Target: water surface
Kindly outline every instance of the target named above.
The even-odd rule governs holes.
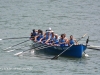
[[[51,27],[54,32],[60,35],[62,33],[66,33],[67,37],[69,38],[70,35],[72,35],[76,38],[80,38],[81,37],[86,33],[87,33],[87,35],[82,41],[78,42],[81,43],[85,44],[85,40],[87,39],[87,36],[90,36],[90,40],[96,40],[98,41],[90,41],[89,44],[90,45],[95,45],[99,46],[100,44],[100,18],[100,1],[98,0],[74,0],[76,1],[70,0],[1,0],[0,3],[0,38],[18,37],[29,36],[31,31],[33,28],[37,29],[41,29],[45,31],[47,29],[50,27]],[[89,49],[86,50],[86,52],[89,56],[90,57],[75,58],[61,57],[60,56],[58,60],[55,60],[45,59],[45,57],[53,57],[51,54],[51,56],[40,54],[38,55],[41,57],[35,57],[34,54],[27,53],[18,57],[13,55],[15,54],[15,53],[26,50],[30,48],[31,41],[24,43],[21,45],[15,46],[13,49],[22,47],[23,46],[25,47],[20,49],[9,53],[4,51],[3,49],[8,48],[6,47],[12,46],[28,39],[18,39],[16,40],[6,40],[0,41],[0,75],[52,75],[79,75],[99,75],[100,71],[100,51]]]

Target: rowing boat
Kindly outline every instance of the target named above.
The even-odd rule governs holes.
[[[41,43],[33,42],[33,46],[35,47],[33,47],[35,51],[38,51],[48,54],[58,55],[59,54],[63,51],[69,47],[70,46],[62,46],[64,47],[58,46],[52,46]],[[85,46],[87,45],[80,44],[78,45],[74,45],[67,50],[61,55],[64,56],[68,56],[72,57],[81,58],[83,54],[87,47]]]

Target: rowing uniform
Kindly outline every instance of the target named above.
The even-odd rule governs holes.
[[[67,44],[65,39],[60,39],[60,43],[63,43],[61,44],[59,45],[61,46],[68,46],[68,44]]]
[[[50,37],[49,33],[47,32],[46,31],[45,37],[46,38],[42,39],[42,43],[45,43]]]
[[[48,32],[47,31],[45,40],[48,40],[50,36]]]
[[[61,43],[60,46],[65,46],[65,39],[60,39],[59,42]]]
[[[32,31],[31,36],[32,37],[33,37],[37,35],[37,33],[35,32],[33,33]]]
[[[59,39],[54,38],[54,40],[53,38],[54,44],[59,44]]]
[[[74,40],[70,40],[70,45],[74,44],[76,42]]]
[[[37,36],[37,41],[40,41],[41,38],[43,38],[43,35],[41,34],[39,34],[38,38]]]

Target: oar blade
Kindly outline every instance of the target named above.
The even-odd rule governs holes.
[[[3,50],[5,50],[5,51],[13,47],[9,47]]]
[[[0,40],[4,40],[15,39],[20,39],[27,38],[31,38],[29,37],[11,37],[13,38],[8,38],[0,39]]]
[[[86,46],[88,44],[89,40],[89,35],[86,41]]]
[[[90,47],[95,48],[100,48],[100,46],[89,45],[88,47],[89,47],[92,48]]]
[[[11,52],[15,50],[10,50],[6,52]]]
[[[17,56],[23,53],[24,52],[19,52],[13,55]]]
[[[92,47],[91,46],[87,47],[88,49],[99,50],[100,50],[100,48],[98,47]]]
[[[50,59],[53,60],[58,59],[58,55],[57,55],[54,57]]]
[[[87,34],[87,33],[83,35],[82,38],[84,38]]]
[[[0,41],[2,40],[1,38]]]

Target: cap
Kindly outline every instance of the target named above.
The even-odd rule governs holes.
[[[50,26],[48,30],[51,30]]]

